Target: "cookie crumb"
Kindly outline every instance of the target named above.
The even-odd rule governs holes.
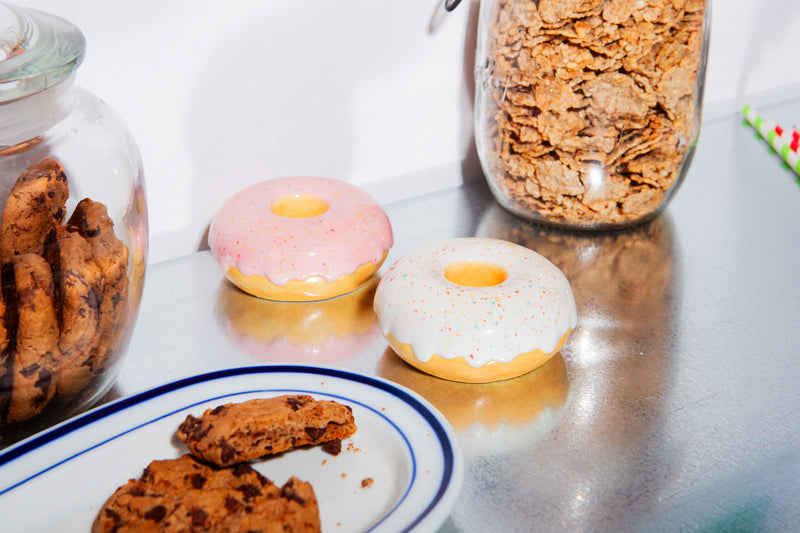
[[[368,477],[361,480],[361,488],[368,488],[372,486],[374,481],[374,479],[370,477]]]
[[[341,439],[335,439],[330,441],[329,441],[322,444],[322,450],[327,453],[331,455],[336,456],[340,454],[342,450],[342,446]]]

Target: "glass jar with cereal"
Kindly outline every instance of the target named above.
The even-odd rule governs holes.
[[[523,218],[550,225],[578,229],[608,229],[625,227],[651,219],[665,208],[687,173],[698,139],[708,49],[710,0],[486,0],[481,2],[476,68],[475,136],[482,167],[494,196],[503,207]]]

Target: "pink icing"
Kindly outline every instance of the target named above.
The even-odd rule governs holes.
[[[317,275],[330,282],[344,275],[351,274],[360,266],[368,262],[378,265],[384,254],[393,244],[393,233],[386,213],[371,197],[358,187],[336,179],[316,177],[287,177],[262,181],[236,194],[224,204],[211,223],[208,242],[212,252],[224,270],[235,267],[244,275],[262,275],[275,285],[284,285],[291,280],[303,280]],[[314,217],[288,218],[271,213],[271,204],[280,198],[297,195],[313,196],[325,200],[329,206],[327,211]]]

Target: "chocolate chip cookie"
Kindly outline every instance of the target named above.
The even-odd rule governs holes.
[[[6,299],[4,285],[0,291],[0,423],[5,418],[12,388],[13,380],[13,352],[7,349],[9,344],[9,332],[6,323],[7,308],[5,303]],[[9,268],[1,269],[7,271],[7,275],[13,274],[13,268],[9,264]]]
[[[333,401],[317,400],[307,395],[286,395],[278,397],[251,400],[235,404],[227,404],[208,410],[199,418],[189,414],[177,431],[178,438],[187,445],[192,453],[197,457],[220,466],[227,466],[308,445],[325,444],[335,449],[342,439],[352,435],[357,430],[350,407]]]
[[[171,532],[183,531],[226,531],[295,532],[317,532],[321,530],[318,503],[311,485],[292,476],[281,488],[246,463],[226,468],[221,468],[206,464],[187,454],[177,459],[155,460],[148,465],[139,479],[133,479],[118,489],[103,505],[92,526],[92,533],[147,531]]]
[[[127,332],[119,327],[126,320],[129,287],[127,273],[129,252],[127,247],[115,236],[113,220],[108,216],[105,204],[86,198],[79,202],[66,224],[67,232],[76,233],[82,237],[91,245],[92,255],[101,273],[101,301],[99,309],[99,338],[95,351],[94,367],[96,371],[101,371],[110,355],[115,352],[120,340]]]
[[[58,394],[62,396],[73,396],[87,387],[93,375],[93,362],[94,348],[98,342],[100,334],[100,308],[103,300],[102,272],[95,262],[91,245],[77,233],[72,233],[61,230],[58,240],[48,248],[48,258],[53,271],[54,285],[56,296],[58,319],[60,330],[59,347],[62,355],[61,368],[57,388]]]
[[[94,378],[102,372],[129,334],[131,325],[125,326],[130,299],[128,293],[128,248],[115,236],[113,223],[104,204],[86,198],[80,201],[65,224],[66,202],[69,196],[68,180],[62,165],[54,158],[46,158],[24,169],[13,185],[0,218],[0,271],[2,275],[2,290],[0,294],[0,423],[17,423],[36,416],[57,396],[71,398],[86,392],[98,382]]]
[[[15,342],[12,356],[11,395],[5,417],[6,421],[12,423],[27,419],[40,412],[55,395],[61,355],[58,345],[59,332],[54,303],[54,291],[50,266],[43,257],[35,253],[26,253],[14,257],[10,264],[13,271],[16,298],[12,301],[16,309],[16,320],[11,320],[15,330]]]
[[[69,194],[67,178],[61,164],[53,158],[46,158],[25,169],[15,183],[11,190],[0,220],[0,261],[4,263],[10,260],[13,256],[29,252],[43,254],[44,244],[47,238],[65,218],[65,205]]]

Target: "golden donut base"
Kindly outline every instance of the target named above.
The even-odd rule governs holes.
[[[303,280],[291,280],[284,285],[276,285],[269,281],[265,276],[259,275],[244,276],[236,267],[231,267],[224,273],[227,279],[244,291],[260,298],[277,301],[292,302],[304,302],[325,300],[351,292],[365,283],[381,266],[387,255],[388,251],[383,254],[378,264],[368,262],[361,265],[351,274],[344,275],[330,283],[319,276],[313,276]]]
[[[296,347],[321,347],[332,339],[371,336],[378,326],[372,304],[379,277],[373,276],[351,293],[326,300],[311,302],[286,302],[255,298],[231,284],[226,283],[224,289],[220,291],[217,303],[220,315],[226,319],[229,332],[238,340],[244,339],[260,347],[284,340]]]
[[[538,368],[514,379],[488,383],[461,383],[422,373],[399,357],[381,357],[378,369],[378,375],[411,389],[430,401],[447,419],[457,432],[464,432],[476,424],[486,428],[497,428],[509,424],[522,430],[535,422],[547,411],[558,412],[566,405],[570,388],[566,363],[562,354],[557,354]]]
[[[505,363],[491,361],[480,367],[473,367],[462,357],[447,359],[434,353],[428,362],[422,362],[415,355],[410,345],[399,341],[391,334],[386,335],[387,340],[395,352],[406,362],[424,372],[446,380],[470,383],[486,383],[514,378],[527,373],[541,366],[554,356],[563,346],[572,329],[569,329],[560,339],[554,350],[548,353],[538,349],[517,355],[511,362]]]

